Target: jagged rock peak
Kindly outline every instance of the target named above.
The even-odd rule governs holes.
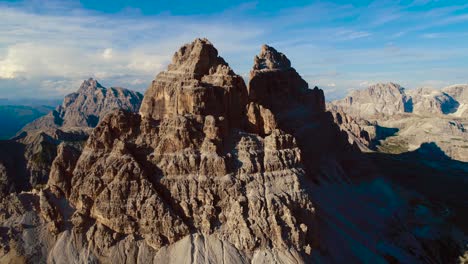
[[[209,115],[226,118],[232,123],[239,124],[241,118],[247,102],[247,89],[241,76],[235,74],[225,61],[218,56],[218,52],[208,40],[196,38],[192,43],[184,45],[174,54],[172,62],[166,71],[159,73],[146,92],[140,110],[142,116],[160,120],[164,118],[179,115],[191,115],[200,117]]]
[[[88,79],[83,81],[78,91],[78,93],[82,93],[93,92],[97,89],[100,88],[104,88],[99,82],[91,77]]]
[[[186,44],[179,49],[174,55],[171,63],[168,67],[168,71],[180,71],[186,73],[193,73],[196,79],[201,79],[202,76],[209,74],[210,69],[214,68],[215,70],[218,65],[223,65],[228,66],[224,59],[218,56],[218,52],[211,42],[205,38],[196,38],[192,43]]]
[[[43,130],[47,131],[59,128],[70,128],[74,127],[79,128],[95,127],[100,119],[113,110],[118,109],[122,109],[134,112],[138,111],[143,97],[140,93],[123,88],[113,87],[108,88],[104,87],[95,79],[91,78],[84,81],[76,92],[66,95],[61,105],[47,115],[35,120],[24,127],[21,131]]]
[[[262,46],[261,51],[259,55],[255,57],[254,62],[253,70],[257,70],[270,69],[268,70],[277,69],[287,69],[291,67],[291,63],[289,59],[282,53],[271,47],[266,44]]]
[[[403,94],[405,92],[405,88],[402,87],[398,84],[391,82],[387,82],[389,83],[377,83],[369,86],[369,90],[385,90],[398,92]]]
[[[325,109],[325,101],[323,91],[319,89],[310,90],[308,84],[296,71],[291,65],[290,61],[284,54],[269,46],[263,45],[259,54],[254,59],[254,64],[250,74],[249,86],[248,88],[250,101],[257,103],[271,110],[275,113],[285,110],[290,111],[298,106],[302,107],[307,106],[314,112],[323,112]]]

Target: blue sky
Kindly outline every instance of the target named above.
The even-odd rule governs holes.
[[[45,98],[60,97],[76,90],[83,79],[94,76],[105,86],[121,86],[143,92],[157,73],[165,69],[175,51],[182,45],[198,37],[207,37],[237,73],[247,78],[255,56],[263,43],[271,45],[287,55],[296,69],[311,86],[317,85],[325,91],[328,100],[343,97],[350,89],[360,89],[377,82],[396,82],[407,88],[428,87],[440,88],[448,85],[468,82],[468,2],[455,0],[361,1],[195,1],[125,1],[121,0],[49,1],[28,0],[24,1],[0,1],[0,97],[14,98],[23,97]]]

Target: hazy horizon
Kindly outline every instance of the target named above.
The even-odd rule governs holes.
[[[65,95],[60,94],[60,95],[44,97],[34,98],[36,97],[0,97],[0,105],[15,105],[38,106],[57,106],[61,104]],[[349,95],[352,90],[359,90],[366,89],[373,85],[384,82],[377,82],[375,83],[369,83],[368,86],[363,86],[353,89],[349,89],[346,93],[340,94],[333,96],[329,96],[325,95],[325,101],[329,102],[337,100],[342,99]],[[459,83],[457,84],[453,84],[441,87],[424,86],[410,87],[401,87],[407,90],[422,88],[431,88],[439,90],[451,86],[464,85],[468,85],[468,84]],[[101,80],[97,79],[98,82],[105,87],[118,87],[114,85],[105,85]],[[76,92],[80,86],[77,86],[69,92],[71,93]],[[145,89],[141,90],[136,90],[144,95]],[[309,83],[311,89],[314,87]],[[125,88],[130,89],[132,88],[126,87],[122,87]],[[398,82],[394,82],[392,83],[399,84]],[[322,89],[323,87],[318,86]],[[151,82],[151,80],[148,81]]]

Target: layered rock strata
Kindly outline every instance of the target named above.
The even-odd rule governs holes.
[[[233,246],[251,258],[253,252],[266,248],[298,252],[303,254],[311,248],[314,213],[313,205],[300,183],[305,174],[301,153],[295,138],[277,127],[276,118],[270,110],[256,102],[249,102],[248,91],[241,77],[235,74],[209,41],[197,38],[193,43],[185,45],[176,53],[168,70],[159,74],[146,92],[139,115],[121,111],[110,114],[95,128],[73,170],[70,190],[60,179],[65,177],[53,177],[53,185],[66,195],[82,217],[92,219],[116,232],[128,235],[139,234],[149,246],[156,250],[174,243],[193,233],[212,236]],[[294,90],[297,82],[292,82],[287,88]],[[299,87],[303,93],[307,93],[307,87]]]
[[[431,209],[418,209],[424,199],[417,195],[395,188],[381,179],[378,171],[348,141],[347,134],[335,124],[333,115],[325,110],[323,93],[319,88],[309,89],[307,84],[292,67],[285,55],[267,46],[262,47],[261,53],[255,58],[248,89],[207,39],[197,39],[178,50],[167,70],[158,75],[146,92],[139,114],[121,110],[114,111],[102,119],[91,134],[82,151],[64,146],[58,149],[58,157],[54,160],[47,187],[40,191],[34,190],[0,200],[1,240],[0,262],[17,261],[60,263],[288,263],[398,262],[407,263],[421,261],[430,263],[453,259],[459,247],[450,230],[437,221],[430,222]],[[422,226],[439,231],[429,237],[414,231]],[[442,245],[453,242],[455,250],[449,253],[438,247],[439,240]]]
[[[14,139],[0,142],[3,146],[0,150],[0,163],[5,169],[5,175],[8,187],[18,192],[30,189],[35,186],[43,185],[47,183],[52,163],[60,149],[73,148],[79,152],[93,129],[102,118],[112,110],[119,109],[134,112],[138,111],[143,96],[136,92],[121,88],[106,88],[102,86],[95,80],[91,78],[82,83],[77,92],[67,95],[64,99],[62,104],[45,116],[37,119],[24,127]]]

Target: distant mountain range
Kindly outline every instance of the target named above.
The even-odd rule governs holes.
[[[362,150],[376,150],[393,153],[399,153],[416,150],[423,143],[435,143],[445,154],[454,159],[462,161],[468,161],[468,132],[466,128],[468,124],[468,85],[454,85],[438,90],[430,88],[422,88],[407,90],[395,83],[379,83],[366,89],[353,91],[344,99],[334,101],[328,104],[328,108],[334,115],[336,121],[344,131],[348,133],[351,141],[359,145]]]
[[[76,92],[67,95],[59,106],[55,107],[25,106],[0,106],[0,110],[5,109],[2,121],[5,120],[4,124],[15,124],[6,137],[12,140],[0,141],[0,162],[6,164],[6,178],[10,189],[23,190],[29,186],[44,184],[47,180],[52,163],[62,142],[62,147],[68,150],[82,147],[81,143],[87,139],[92,128],[96,126],[100,119],[110,111],[120,109],[135,112],[139,109],[143,96],[142,94],[122,88],[105,88],[95,80],[91,78],[84,81]],[[0,190],[3,188],[0,180]]]
[[[460,141],[465,141],[464,88],[452,88],[442,92],[425,90],[406,91],[397,84],[381,84],[354,93],[342,100],[326,105],[323,91],[317,87],[311,88],[293,67],[286,55],[265,44],[254,60],[248,83],[235,73],[208,39],[196,39],[175,51],[171,64],[151,81],[145,95],[120,88],[104,88],[94,79],[85,80],[77,92],[66,96],[60,106],[24,127],[13,140],[0,141],[0,263],[282,263],[455,263],[466,251],[468,226],[466,179],[468,171]],[[392,145],[390,139],[404,144]]]

